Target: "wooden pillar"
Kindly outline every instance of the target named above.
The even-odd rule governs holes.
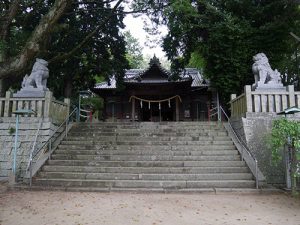
[[[136,121],[135,120],[135,98],[132,98],[132,122]]]
[[[179,100],[177,96],[176,101],[176,121],[179,121]]]

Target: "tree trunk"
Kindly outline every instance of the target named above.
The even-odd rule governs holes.
[[[59,19],[63,14],[66,10],[69,5],[74,1],[72,0],[56,0],[53,6],[45,16],[41,20],[38,26],[36,27],[31,36],[22,50],[20,54],[10,59],[0,63],[0,78],[5,78],[11,76],[17,75],[24,71],[28,65],[36,56],[39,52],[41,48],[41,43],[48,38],[46,37],[51,31]]]
[[[66,98],[70,98],[72,94],[73,85],[72,84],[72,78],[67,78],[65,81],[64,97]]]

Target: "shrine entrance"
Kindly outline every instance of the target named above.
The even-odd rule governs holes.
[[[140,117],[142,121],[151,121],[155,122],[160,121],[175,121],[175,104],[172,104],[172,102],[169,108],[169,105],[166,103],[161,103],[161,109],[159,109],[159,104],[157,103],[150,103],[150,109],[149,106],[141,108],[140,112],[141,116]]]
[[[131,104],[132,102],[132,118],[137,117],[138,114],[138,118],[142,121],[161,122],[159,121],[178,121],[179,116],[178,105],[180,101],[181,103],[181,99],[179,95],[176,95],[171,97],[162,99],[152,99],[140,98],[135,96],[131,96],[130,99]]]

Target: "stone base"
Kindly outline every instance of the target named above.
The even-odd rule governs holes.
[[[16,93],[12,95],[14,96],[12,97],[18,97],[20,98],[25,97],[23,98],[28,97],[45,97],[45,93],[47,93],[43,90],[42,90],[35,88],[31,88],[29,89],[22,89]]]
[[[257,87],[253,87],[254,91],[271,91],[269,90],[277,92],[278,91],[286,91],[286,87],[281,84],[264,84],[262,85],[258,85]]]

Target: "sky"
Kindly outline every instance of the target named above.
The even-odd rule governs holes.
[[[134,18],[133,16],[129,14],[125,17],[124,22],[126,26],[125,30],[129,30],[133,37],[137,38],[139,40],[140,44],[143,48],[143,56],[148,55],[153,56],[154,54],[158,57],[161,58],[165,58],[165,54],[162,50],[162,48],[158,45],[157,44],[155,48],[150,48],[144,44],[148,40],[147,36],[149,36],[143,29],[144,23],[143,25],[143,21],[141,17]],[[167,32],[167,28],[165,27],[160,27],[160,29],[161,35],[165,35]]]

